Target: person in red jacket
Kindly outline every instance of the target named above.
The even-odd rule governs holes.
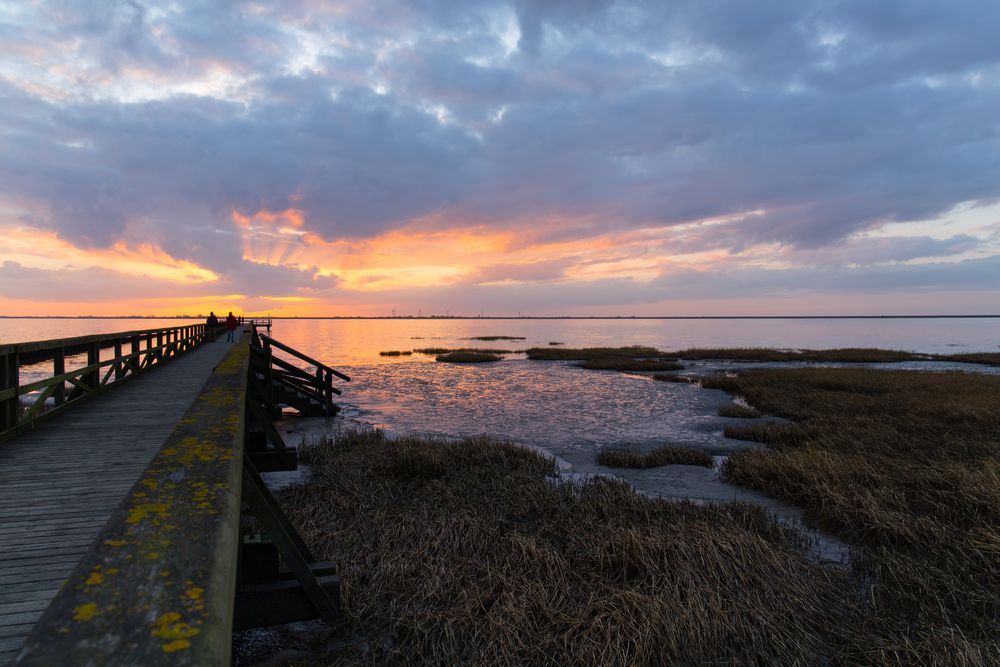
[[[235,340],[235,331],[237,327],[237,319],[230,310],[226,320],[227,336],[227,342],[231,342]]]

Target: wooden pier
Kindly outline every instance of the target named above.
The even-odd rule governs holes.
[[[231,630],[316,617],[331,621],[339,613],[339,583],[329,563],[317,562],[289,524],[261,480],[258,471],[294,468],[295,458],[269,420],[293,399],[309,414],[331,413],[335,371],[317,361],[313,372],[271,357],[270,345],[284,346],[251,326],[239,342],[230,345],[198,325],[182,332],[133,332],[65,341],[0,346],[5,382],[0,388],[0,402],[5,414],[0,445],[0,665],[97,664],[228,664]],[[53,377],[20,385],[21,357],[34,364],[53,359]],[[241,502],[248,507],[264,534],[248,535],[241,531]],[[66,373],[65,357],[80,350],[89,355],[84,366]],[[31,393],[49,406],[22,406],[20,397]],[[102,346],[115,351],[108,359],[99,359]]]

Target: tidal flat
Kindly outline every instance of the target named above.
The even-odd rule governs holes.
[[[960,372],[893,371],[866,367],[738,368],[726,373],[707,373],[679,390],[729,395],[737,401],[711,409],[731,412],[724,432],[737,446],[722,465],[723,480],[802,508],[807,523],[833,533],[854,547],[850,560],[839,565],[821,564],[808,556],[808,535],[759,506],[743,503],[697,503],[648,497],[619,480],[598,477],[581,484],[561,483],[551,461],[496,439],[386,438],[377,431],[344,435],[302,453],[313,469],[312,483],[284,491],[282,502],[321,557],[339,561],[348,587],[346,624],[311,636],[309,650],[316,661],[340,664],[531,664],[536,662],[607,664],[779,663],[784,664],[1000,664],[1000,462],[1000,376]]]

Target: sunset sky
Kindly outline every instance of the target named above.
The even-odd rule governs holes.
[[[240,312],[288,315],[480,314],[494,315],[947,314],[1000,312],[1000,2],[917,0],[680,0],[676,2],[417,0],[239,2],[31,1],[0,2],[0,315],[106,315]]]

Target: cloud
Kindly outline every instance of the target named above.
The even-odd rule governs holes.
[[[257,269],[248,269],[232,212],[301,210],[304,231],[328,241],[365,239],[416,226],[446,230],[481,225],[540,238],[581,239],[637,229],[668,228],[726,216],[730,222],[705,226],[686,243],[741,253],[758,246],[777,246],[787,261],[822,267],[818,280],[830,279],[826,268],[958,255],[977,245],[973,237],[857,239],[890,223],[934,219],[962,203],[1000,199],[1000,44],[990,27],[1000,21],[1000,5],[984,0],[947,3],[696,0],[656,4],[637,0],[418,2],[289,2],[248,5],[208,2],[157,5],[131,0],[123,3],[40,2],[11,13],[0,34],[11,47],[0,62],[0,203],[23,212],[22,220],[84,247],[108,247],[117,242],[154,242],[173,256],[256,286]],[[510,271],[541,282],[560,275],[514,257],[479,267],[479,281]],[[302,268],[278,265],[288,289],[312,289],[299,280],[336,267]]]

